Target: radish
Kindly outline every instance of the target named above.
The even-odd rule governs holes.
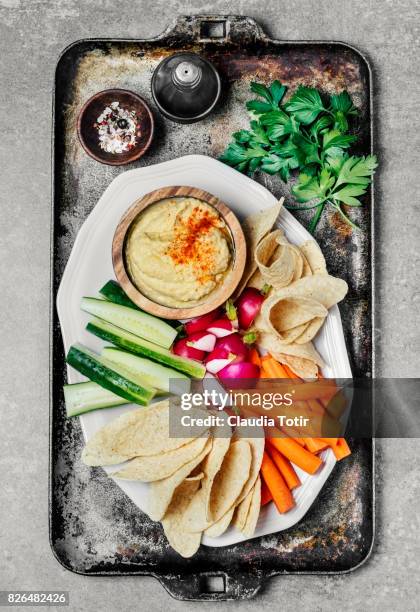
[[[246,288],[239,298],[236,304],[238,315],[239,327],[244,330],[248,329],[258,314],[265,298],[256,288]]]
[[[199,331],[206,330],[208,327],[216,318],[220,313],[220,309],[216,309],[206,314],[192,319],[191,319],[184,324],[185,331],[188,336],[192,334]]]
[[[213,374],[217,374],[221,370],[234,361],[239,358],[235,354],[231,353],[224,348],[215,348],[207,357],[204,362],[207,371]]]
[[[237,357],[241,357],[241,361],[246,361],[248,357],[249,352],[247,347],[242,338],[238,333],[234,333],[222,338],[217,339],[215,349],[224,349],[228,353],[234,354]]]
[[[229,320],[227,316],[226,316],[212,322],[206,329],[213,334],[218,338],[224,337],[234,333],[236,331],[232,321]]]
[[[199,361],[203,361],[205,356],[205,352],[203,351],[188,345],[188,338],[182,338],[176,342],[173,346],[173,353],[182,357]]]
[[[242,362],[231,363],[224,368],[218,372],[218,377],[222,380],[243,379],[255,379],[259,378],[260,370],[258,366],[254,364],[249,362],[241,361]]]
[[[241,337],[237,332],[223,338],[219,338],[216,343],[215,349],[208,356],[205,361],[206,369],[214,375],[231,363],[235,363],[245,361],[248,357],[249,352]]]
[[[187,346],[197,349],[201,351],[209,352],[213,351],[216,341],[216,336],[208,331],[199,331],[194,333],[187,337]]]

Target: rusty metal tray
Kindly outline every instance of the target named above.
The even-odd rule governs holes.
[[[65,375],[63,347],[55,306],[55,295],[78,230],[106,187],[125,168],[102,165],[87,157],[76,139],[76,116],[84,101],[94,93],[113,86],[135,90],[149,101],[156,118],[156,138],[147,155],[129,167],[151,164],[190,153],[218,156],[227,144],[230,133],[248,123],[244,103],[249,97],[249,81],[278,79],[293,88],[300,81],[331,91],[347,88],[360,108],[360,152],[367,155],[372,147],[371,75],[368,63],[358,51],[342,43],[271,41],[256,22],[245,16],[183,16],[159,37],[148,40],[86,40],[73,43],[61,56],[56,69],[53,137],[54,141],[53,176],[51,354],[50,537],[53,554],[68,570],[87,575],[155,575],[173,597],[192,600],[239,599],[252,597],[270,576],[287,573],[333,573],[350,571],[365,561],[371,551],[374,533],[373,441],[354,439],[351,459],[338,464],[310,511],[300,523],[286,531],[223,548],[202,547],[192,559],[182,559],[167,544],[159,525],[148,520],[101,470],[86,467],[79,461],[83,440],[78,420],[66,420],[62,391]],[[372,275],[372,192],[366,199],[361,222],[362,231],[355,235],[333,214],[319,224],[316,237],[324,251],[331,272],[348,280],[350,291],[341,311],[354,377],[373,376],[372,314],[373,310]],[[177,51],[197,51],[210,59],[221,72],[224,96],[210,117],[195,125],[178,125],[165,120],[154,107],[149,84],[154,69],[163,57]],[[255,177],[276,195],[287,194],[284,185],[276,178],[262,175]],[[306,223],[304,211],[299,218]]]

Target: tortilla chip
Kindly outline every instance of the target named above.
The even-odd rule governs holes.
[[[280,353],[275,355],[276,359],[281,363],[287,365],[295,374],[301,378],[306,379],[313,379],[317,377],[318,371],[318,366],[312,361],[308,359],[303,358]]]
[[[263,303],[261,310],[261,315],[264,319],[269,329],[274,333],[280,333],[309,322],[316,317],[326,317],[328,313],[327,309],[318,301],[308,297],[291,295],[288,297],[281,297],[280,291],[274,291]]]
[[[182,556],[187,558],[193,556],[197,551],[200,545],[202,533],[190,533],[183,531],[181,527],[183,514],[200,484],[198,480],[193,480],[189,479],[183,481],[177,488],[174,493],[172,500],[162,520],[162,525],[170,546]]]
[[[324,362],[319,354],[311,342],[303,344],[298,344],[294,343],[290,344],[286,344],[280,341],[278,337],[274,334],[260,333],[258,340],[259,345],[266,350],[276,359],[280,360],[279,355],[285,355],[289,357],[296,357],[302,359],[308,360],[321,367],[324,367]],[[284,360],[282,363],[286,363]]]
[[[264,286],[268,284],[264,279],[260,271],[260,270],[257,269],[251,277],[248,282],[246,286],[255,288],[259,290],[262,290]]]
[[[265,442],[264,427],[260,427],[241,425],[236,428],[235,431],[233,440],[237,441],[237,439],[245,441],[249,444],[251,451],[251,464],[249,477],[243,488],[240,496],[236,502],[237,505],[245,498],[253,487],[258,476],[260,470],[264,452]],[[250,434],[254,434],[252,438]],[[259,433],[259,435],[254,435]]]
[[[308,240],[299,246],[300,249],[310,267],[313,274],[328,274],[325,259],[321,250],[318,244],[313,240]]]
[[[254,254],[256,263],[260,272],[266,283],[278,288],[286,286],[290,284],[294,278],[295,274],[300,278],[303,265],[299,251],[285,239],[283,230],[277,229],[267,235],[257,246]]]
[[[244,536],[249,538],[253,536],[255,531],[259,516],[260,512],[261,504],[261,480],[259,476],[253,489],[251,502],[244,527],[242,530]]]
[[[192,500],[184,515],[183,528],[188,531],[196,532],[208,529],[211,524],[220,520],[235,504],[240,495],[244,485],[249,477],[251,462],[251,452],[249,443],[239,440],[236,442],[232,442],[226,454],[222,465],[215,478],[211,489],[210,504],[210,517],[206,516],[206,496],[203,487],[198,491]]]
[[[311,341],[316,335],[324,323],[325,321],[325,317],[315,317],[305,328],[302,332],[302,334],[297,337],[293,340],[298,344],[304,344]]]
[[[341,301],[347,293],[348,289],[347,283],[343,280],[326,274],[322,274],[301,278],[287,286],[273,292],[268,299],[272,301],[276,299],[278,300],[293,297],[303,297],[308,298],[320,303],[327,309],[331,308],[335,304]]]
[[[235,504],[250,476],[250,472],[252,460],[252,453],[250,444],[242,439],[232,443],[226,455],[221,468],[214,481],[210,501],[210,515],[214,520],[218,520]]]
[[[235,295],[240,295],[251,277],[257,268],[254,256],[255,249],[260,241],[268,234],[274,225],[280,213],[284,200],[283,196],[274,206],[252,215],[248,216],[243,222],[242,227],[245,236],[247,251],[247,260],[242,278],[235,292]]]
[[[301,249],[301,253],[303,264],[302,274],[301,277],[311,276],[312,274],[312,270],[308,261],[302,250]]]
[[[233,524],[240,532],[244,529],[249,511],[252,499],[254,487],[255,483],[250,490],[237,507],[236,507],[233,519]]]
[[[163,400],[145,408],[141,408],[127,412],[103,427],[93,435],[84,448],[82,455],[83,462],[87,465],[93,466],[114,465],[138,456],[148,456],[171,451],[191,442],[206,431],[208,427],[196,428],[196,436],[177,438],[169,436],[169,400]]]
[[[203,460],[211,450],[212,446],[212,439],[209,438],[202,452],[191,461],[184,465],[169,477],[158,481],[152,482],[150,487],[147,513],[152,520],[160,521],[165,514],[172,499],[175,490],[191,473]],[[191,477],[195,480],[201,479],[199,474]]]
[[[230,525],[232,521],[233,515],[235,511],[235,506],[233,506],[226,514],[213,524],[204,531],[205,535],[213,538],[218,537],[224,533]]]
[[[134,458],[120,470],[112,474],[112,478],[128,480],[138,480],[144,482],[150,482],[164,479],[170,476],[187,463],[191,461],[201,453],[206,445],[209,433],[208,435],[208,431],[205,435],[175,450],[155,455]]]
[[[308,327],[312,322],[304,323],[288,330],[282,332],[278,335],[285,344],[290,344],[296,341],[296,339],[303,336],[306,331]]]

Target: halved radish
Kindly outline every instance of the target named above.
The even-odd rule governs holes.
[[[206,329],[213,334],[218,338],[221,338],[230,335],[236,331],[232,321],[229,320],[227,316],[226,316],[212,322]]]
[[[223,348],[215,348],[207,357],[204,362],[207,371],[213,374],[217,374],[217,373],[228,365],[237,358],[237,356]]]
[[[183,338],[174,343],[172,350],[173,350],[174,354],[191,359],[199,361],[203,361],[205,356],[205,352],[203,351],[188,345],[188,338]]]
[[[191,319],[184,324],[185,332],[189,335],[199,331],[206,330],[211,323],[220,315],[220,309],[216,309],[206,314],[192,319]]]
[[[216,336],[208,331],[199,331],[192,334],[187,337],[187,346],[197,349],[201,351],[210,352],[214,349],[216,341]]]
[[[244,342],[241,335],[237,333],[234,333],[222,338],[217,339],[215,349],[224,349],[228,354],[231,353],[238,357],[241,357],[241,361],[246,361],[248,357],[249,352],[248,348]]]

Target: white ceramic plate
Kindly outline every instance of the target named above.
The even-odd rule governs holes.
[[[165,186],[178,185],[194,186],[206,190],[220,198],[241,218],[274,205],[276,199],[268,190],[254,181],[214,159],[200,155],[190,155],[155,165],[124,172],[112,181],[83,225],[79,232],[63,275],[57,297],[57,307],[66,353],[74,342],[80,342],[97,351],[101,350],[104,342],[84,330],[90,316],[80,310],[81,296],[94,296],[107,280],[114,277],[111,256],[111,247],[114,231],[122,215],[134,201],[151,191]],[[335,457],[329,449],[323,453],[325,465],[315,476],[309,476],[296,468],[303,485],[294,493],[296,504],[295,508],[286,514],[280,515],[272,503],[263,508],[253,538],[287,529],[300,521],[313,503],[335,465]],[[339,310],[335,305],[330,311],[323,327],[314,342],[327,365],[322,374],[328,377],[347,378],[352,376],[346,349]],[[124,406],[119,408],[95,411],[80,417],[85,439],[89,439],[101,426],[135,406]],[[287,210],[283,209],[278,222],[291,242],[299,244],[312,237]],[[144,483],[117,481],[120,487],[140,509],[144,509],[147,503],[148,485]],[[215,539],[204,537],[203,543],[210,546],[223,546],[246,540],[235,528],[230,528],[224,535]],[[72,384],[86,379],[68,366],[68,381]]]

